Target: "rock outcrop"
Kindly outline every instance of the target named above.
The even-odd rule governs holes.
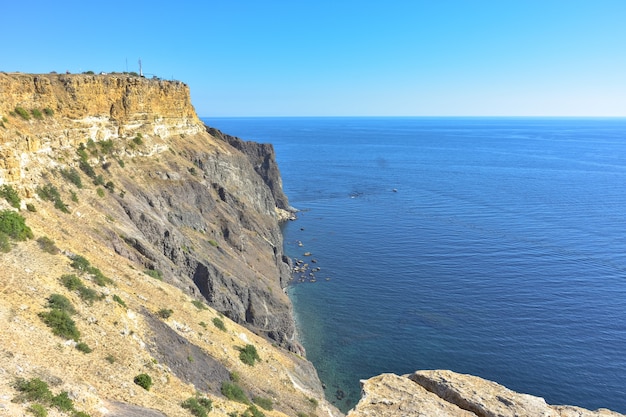
[[[577,407],[548,405],[543,398],[515,392],[494,382],[470,375],[461,374],[445,370],[416,371],[412,375],[399,376],[392,374],[384,374],[362,382],[362,399],[347,417],[386,416],[433,416],[466,417],[616,417],[623,415],[604,409],[592,411]]]

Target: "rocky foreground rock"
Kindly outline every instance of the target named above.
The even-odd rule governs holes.
[[[371,416],[384,417],[417,416],[470,417],[616,417],[623,415],[606,409],[592,411],[578,407],[547,404],[543,398],[516,392],[494,382],[470,375],[461,374],[446,370],[424,370],[408,375],[383,374],[362,382],[362,399],[347,417],[367,417]]]

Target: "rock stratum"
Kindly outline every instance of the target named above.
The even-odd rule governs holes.
[[[193,109],[187,84],[124,74],[38,74],[0,73],[0,228],[0,390],[0,415],[99,416],[202,416],[202,409],[191,407],[190,400],[212,401],[210,416],[341,416],[340,412],[325,400],[322,385],[297,340],[290,302],[284,291],[291,278],[290,260],[285,256],[279,223],[292,215],[271,145],[243,141],[203,125]],[[406,376],[382,375],[363,382],[364,397],[349,416],[456,415],[534,415],[575,416],[618,415],[604,410],[593,412],[577,408],[548,406],[541,399],[517,394],[491,382],[440,370]],[[152,380],[149,389],[143,389],[144,374]]]

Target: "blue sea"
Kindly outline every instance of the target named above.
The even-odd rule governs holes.
[[[300,210],[297,220],[284,225],[286,254],[320,270],[297,275],[287,292],[293,301],[300,338],[326,387],[327,397],[345,412],[360,399],[360,380],[385,372],[404,374],[420,369],[447,369],[481,376],[517,391],[543,397],[548,403],[576,405],[592,409],[604,407],[626,414],[626,119],[442,118],[208,118],[204,122],[234,136],[274,144],[286,192],[292,205]]]

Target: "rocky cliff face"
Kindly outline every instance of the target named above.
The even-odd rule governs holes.
[[[253,397],[274,409],[269,415],[317,414],[336,417],[341,414],[324,400],[321,384],[296,339],[289,299],[283,291],[291,276],[289,262],[284,254],[279,222],[289,208],[271,146],[244,142],[203,126],[191,105],[188,87],[181,82],[153,80],[128,75],[0,74],[0,216],[14,211],[24,218],[37,241],[10,241],[0,232],[2,259],[0,298],[0,320],[5,324],[0,331],[0,407],[5,415],[23,415],[35,401],[23,391],[22,381],[42,380],[55,395],[65,392],[77,408],[92,415],[190,415],[181,405],[184,398],[206,396],[213,401],[213,415],[251,415]],[[59,297],[71,306],[72,322],[81,336],[64,336],[46,317]],[[240,360],[243,347],[253,345],[262,360],[252,366]],[[248,404],[235,401],[221,388],[228,382],[240,386]],[[142,372],[152,376],[155,387],[147,392],[132,382]],[[9,188],[22,199],[17,209],[1,196]],[[87,259],[91,266],[76,267],[75,259]],[[77,341],[89,345],[89,352],[77,350]],[[68,285],[68,275],[81,284]],[[50,397],[37,400],[49,407]]]
[[[280,177],[271,145],[251,144],[207,129],[198,119],[190,102],[188,87],[184,83],[148,79],[124,75],[55,75],[0,74],[0,115],[5,120],[0,128],[0,183],[13,184],[27,196],[34,196],[36,189],[46,183],[44,177],[81,166],[77,149],[90,143],[86,160],[102,178],[110,179],[124,194],[112,194],[119,225],[110,229],[109,245],[120,254],[149,268],[161,271],[167,281],[205,298],[210,304],[230,318],[296,351],[302,350],[295,342],[294,327],[289,302],[282,290],[290,278],[288,261],[282,251],[282,238],[277,222],[277,209],[288,209],[288,201],[282,191]],[[135,166],[123,170],[118,163],[129,158]]]
[[[548,405],[543,398],[518,393],[494,382],[477,377],[443,370],[433,370],[431,371],[418,371],[411,375],[399,376],[391,374],[384,374],[362,382],[363,397],[354,410],[349,413],[347,417],[356,417],[375,416],[379,417],[412,416],[487,417],[616,417],[623,415],[604,409],[592,411],[577,407]]]

